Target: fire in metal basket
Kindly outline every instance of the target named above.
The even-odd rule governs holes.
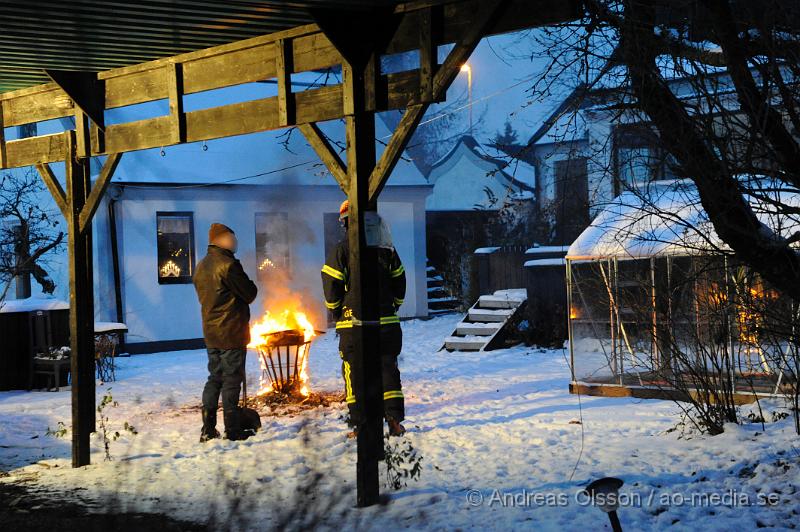
[[[284,330],[261,335],[264,341],[257,346],[258,353],[261,360],[262,374],[271,384],[269,391],[293,395],[309,396],[309,391],[306,383],[307,379],[306,370],[311,339],[306,339],[304,331],[300,330]]]

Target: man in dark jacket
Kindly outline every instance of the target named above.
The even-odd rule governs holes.
[[[233,440],[245,439],[251,434],[241,430],[239,397],[244,371],[246,347],[250,340],[249,327],[249,304],[255,300],[257,288],[244,271],[240,263],[234,256],[238,243],[234,232],[224,224],[213,223],[209,231],[209,244],[207,254],[197,266],[193,280],[201,307],[203,331],[208,354],[208,364],[209,376],[203,391],[202,400],[203,405],[202,414],[203,424],[200,441],[204,442],[220,436],[216,428],[216,415],[221,391],[226,438]]]
[[[404,268],[394,247],[383,247],[378,250],[379,274],[379,322],[373,325],[380,327],[380,353],[382,368],[384,411],[390,435],[397,436],[404,434],[405,429],[400,423],[404,418],[404,397],[402,391],[400,373],[397,360],[402,348],[402,334],[399,318],[396,313],[405,298],[406,282]],[[342,360],[342,372],[345,383],[345,393],[350,415],[349,422],[353,430],[348,437],[355,437],[363,421],[361,399],[354,394],[363,378],[363,369],[355,356],[352,335],[353,326],[368,326],[360,322],[357,316],[353,316],[351,299],[353,295],[349,290],[349,245],[346,237],[332,251],[322,269],[322,279],[327,308],[332,312],[337,321],[336,328],[340,338],[340,356]],[[346,200],[340,208],[340,221],[347,227],[349,204]]]

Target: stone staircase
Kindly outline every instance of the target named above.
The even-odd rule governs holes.
[[[523,308],[527,300],[527,291],[523,289],[498,290],[490,295],[480,296],[478,300],[469,310],[452,334],[445,339],[443,348],[449,351],[483,351],[500,347],[506,327],[512,322],[512,318]]]
[[[429,315],[434,316],[444,314],[451,313],[457,310],[461,302],[458,298],[453,297],[444,285],[444,280],[440,272],[428,260],[427,265],[427,279],[428,311]]]

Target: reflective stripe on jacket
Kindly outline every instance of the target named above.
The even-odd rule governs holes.
[[[349,290],[349,244],[345,238],[332,250],[321,270],[326,307],[331,311],[337,321],[336,329],[350,328],[361,323],[359,319],[352,315],[353,295]],[[379,274],[379,301],[380,325],[387,325],[399,323],[399,318],[396,313],[404,301],[406,286],[405,270],[395,248],[388,249],[382,248],[378,250]]]

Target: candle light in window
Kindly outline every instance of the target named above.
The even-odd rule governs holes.
[[[261,263],[258,268],[260,270],[264,270],[267,268],[273,268],[276,266],[275,265],[269,258],[265,258]]]
[[[173,261],[169,260],[160,267],[160,277],[178,277],[181,272],[181,268]]]

